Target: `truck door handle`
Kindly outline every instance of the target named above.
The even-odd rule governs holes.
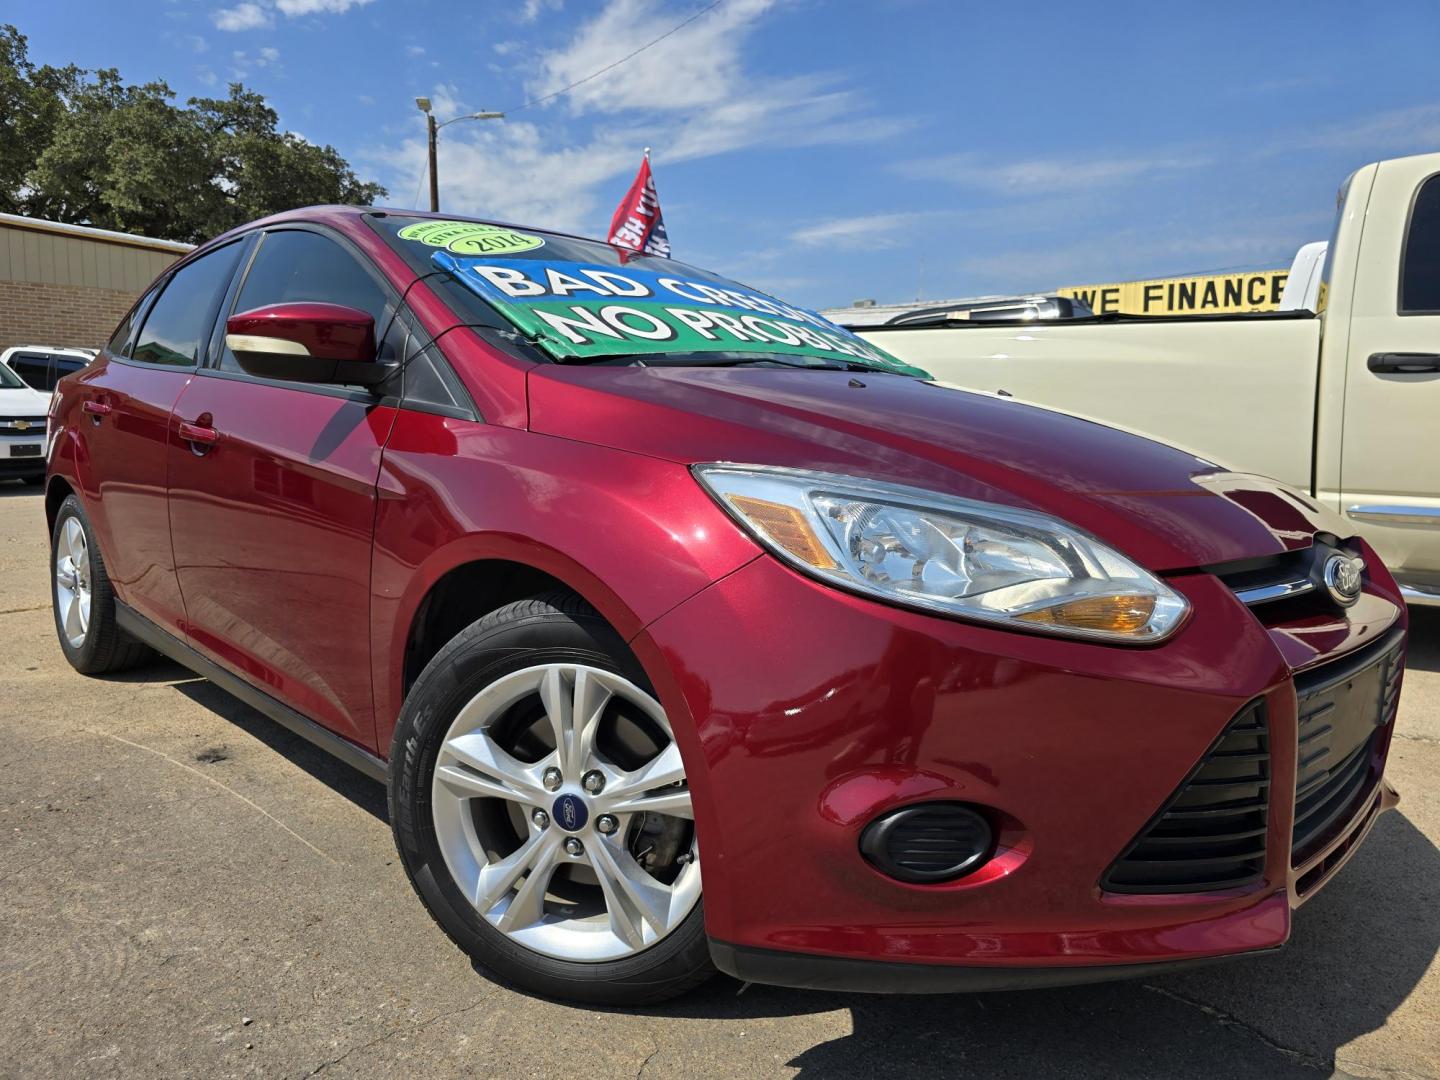
[[[112,409],[111,405],[100,401],[88,400],[82,404],[83,411],[97,418],[105,416],[111,413]]]
[[[213,427],[197,423],[181,422],[179,426],[179,434],[182,439],[194,445],[207,447],[215,445],[219,438],[219,432]]]
[[[1376,373],[1427,373],[1440,372],[1440,354],[1426,353],[1388,352],[1369,355],[1367,366],[1370,371]]]

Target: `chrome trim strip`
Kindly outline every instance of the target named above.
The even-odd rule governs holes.
[[[1390,525],[1415,525],[1440,527],[1440,508],[1416,506],[1377,505],[1360,504],[1350,506],[1346,512],[1348,516],[1358,520]]]
[[[310,356],[308,349],[301,343],[278,337],[258,335],[249,335],[226,333],[225,344],[232,352],[254,352],[289,355]]]
[[[1420,606],[1440,606],[1440,587],[1426,587],[1401,584],[1400,591],[1404,600],[1409,604]]]
[[[1315,583],[1308,578],[1299,578],[1289,581],[1268,584],[1245,589],[1237,590],[1235,594],[1245,605],[1251,606],[1307,593],[1315,589]]]

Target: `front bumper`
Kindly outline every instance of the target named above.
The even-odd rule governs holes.
[[[1291,913],[1349,857],[1376,817],[1397,800],[1383,780],[1301,865],[1292,865],[1290,843],[1298,753],[1295,674],[1378,639],[1405,616],[1397,594],[1383,570],[1347,615],[1267,628],[1218,578],[1199,573],[1170,579],[1192,601],[1193,617],[1173,639],[1152,648],[1124,648],[1005,632],[893,608],[821,586],[768,558],[756,559],[649,626],[633,643],[675,724],[689,770],[705,876],[707,925],[717,966],[747,980],[839,989],[956,989],[1058,984],[1134,975],[1159,966],[1274,949],[1288,939]],[[1271,788],[1263,873],[1251,885],[1217,892],[1134,895],[1105,892],[1098,882],[1242,708],[1259,698],[1270,714]],[[950,884],[917,885],[892,880],[866,862],[857,851],[861,829],[886,809],[924,800],[956,800],[984,808],[997,830],[997,852],[981,870]]]

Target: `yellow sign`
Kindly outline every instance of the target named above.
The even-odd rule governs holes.
[[[1138,315],[1162,316],[1277,311],[1288,275],[1288,269],[1156,279],[1109,284],[1061,287],[1058,294],[1083,301],[1097,314],[1120,313]]]

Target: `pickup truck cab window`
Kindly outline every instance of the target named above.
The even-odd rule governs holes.
[[[1401,313],[1440,313],[1440,174],[1427,179],[1418,190],[1411,213],[1402,256],[1399,308]]]
[[[147,316],[132,353],[132,359],[143,363],[179,367],[194,367],[198,360],[202,341],[207,341],[221,297],[236,265],[240,247],[232,243],[185,265],[172,276]]]

